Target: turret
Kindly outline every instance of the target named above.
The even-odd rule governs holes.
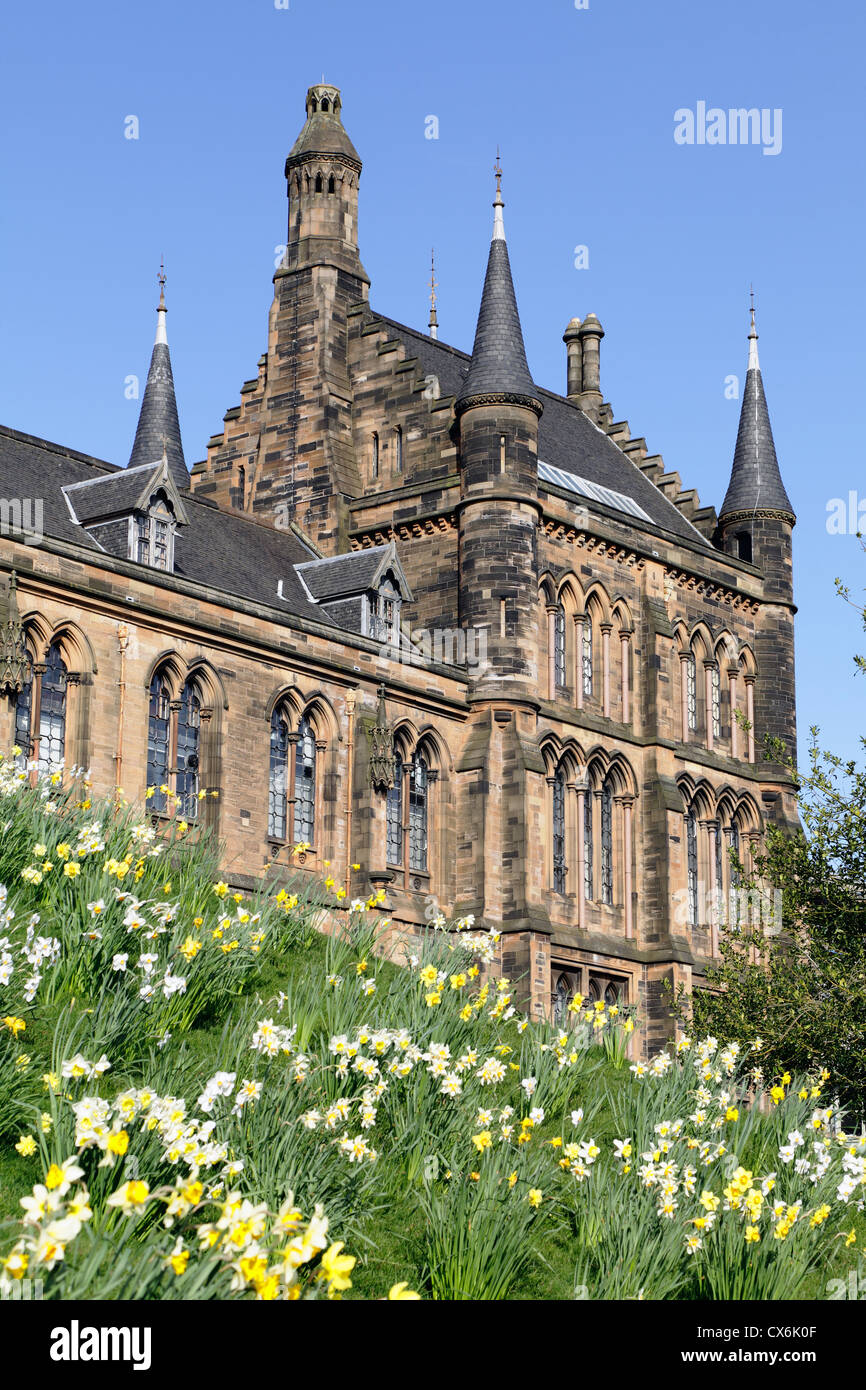
[[[190,479],[183,452],[170,356],[166,331],[165,274],[161,265],[159,279],[160,291],[156,335],[132,450],[127,467],[157,463],[165,454],[174,481],[181,489],[190,489]]]
[[[455,405],[459,420],[461,485],[459,594],[462,626],[486,631],[488,667],[477,682],[476,693],[488,698],[536,698],[538,669],[536,617],[537,557],[536,553],[538,420],[543,408],[527,363],[505,237],[500,172],[498,168],[493,231],[471,362]]]
[[[763,575],[764,602],[756,630],[756,656],[760,673],[756,686],[755,732],[759,741],[766,732],[784,738],[793,753],[795,746],[793,599],[792,533],[796,517],[780,474],[758,356],[758,339],[752,307],[747,372],[730,481],[720,512],[718,539],[724,551],[755,566]]]

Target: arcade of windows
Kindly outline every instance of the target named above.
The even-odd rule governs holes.
[[[551,885],[554,892],[564,898],[576,898],[580,929],[586,929],[588,905],[622,909],[626,938],[634,935],[633,906],[632,824],[634,793],[627,789],[631,780],[624,764],[606,773],[596,766],[582,772],[572,768],[563,760],[554,769],[548,780],[551,788],[550,811]]]
[[[629,1004],[629,980],[625,977],[579,967],[559,970],[554,964],[551,969],[551,980],[555,979],[551,997],[553,1022],[558,1026],[567,1027],[569,1018],[568,1005],[575,994],[582,994],[585,1003],[593,1005],[602,1000],[608,1008],[616,1006],[622,1009]]]
[[[744,804],[738,807],[723,804],[714,809],[698,805],[694,798],[686,801],[684,817],[685,871],[685,911],[683,917],[690,927],[708,929],[710,955],[717,956],[720,924],[737,922],[739,913],[738,890],[741,886],[740,864],[747,872],[754,858],[760,834],[755,815]]]

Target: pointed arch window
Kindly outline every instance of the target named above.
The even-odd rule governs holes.
[[[387,864],[402,867],[404,858],[403,803],[403,785],[405,768],[400,751],[395,743],[393,752],[394,760],[394,783],[387,791],[386,804],[386,820]]]
[[[409,771],[409,871],[427,872],[428,858],[428,765],[424,757],[416,753],[411,763]]]
[[[403,432],[401,426],[397,426],[395,430],[395,472],[399,474],[403,472]]]
[[[157,814],[165,814],[167,809],[170,761],[170,693],[164,675],[155,672],[151,682],[149,697],[147,768],[147,785],[154,788],[151,807]]]
[[[22,748],[22,757],[25,762],[36,754],[39,772],[54,772],[61,769],[65,758],[66,738],[66,709],[68,672],[58,643],[52,643],[47,652],[44,668],[37,674],[31,664],[30,679],[17,697],[15,723],[17,744]]]
[[[713,839],[714,855],[715,887],[717,902],[721,905],[723,893],[723,858],[722,837],[720,825],[717,821],[711,828],[710,832]]]
[[[593,897],[594,876],[593,869],[593,792],[588,788],[584,800],[584,823],[583,827],[584,847],[584,896],[587,901],[592,901]]]
[[[687,716],[687,727],[689,731],[697,731],[697,695],[696,666],[694,654],[690,654],[686,659],[685,665],[686,669],[686,694]]]
[[[288,814],[290,728],[288,716],[285,708],[278,706],[272,714],[270,730],[268,816],[268,832],[270,837],[283,841],[287,838]]]
[[[323,178],[321,173],[316,175],[315,184],[315,192],[318,194],[323,192]],[[324,102],[323,104],[323,110],[324,108]]]
[[[565,795],[566,788],[563,768],[558,768],[554,776],[553,783],[553,888],[555,893],[566,894],[567,869],[565,849],[566,839]]]
[[[717,741],[721,736],[721,684],[719,666],[716,664],[711,667],[711,721],[713,737]]]
[[[313,844],[315,832],[316,762],[317,751],[314,732],[309,718],[305,715],[300,719],[295,756],[294,817],[293,832],[295,843]]]
[[[601,806],[601,901],[607,905],[613,905],[613,793],[610,781],[606,780],[602,787]]]
[[[582,627],[582,670],[583,692],[584,696],[591,696],[593,688],[593,639],[591,614],[588,610],[584,617]]]
[[[689,810],[686,817],[687,881],[688,915],[689,925],[698,926],[698,868],[697,825],[696,818],[693,810]]]
[[[161,490],[152,496],[146,512],[135,515],[135,546],[133,557],[137,562],[168,572],[173,571],[173,557],[176,522],[173,510],[165,493]]]
[[[329,195],[335,195],[335,179],[333,174],[329,176],[328,184],[328,188],[327,190]]]
[[[566,975],[560,975],[556,985],[553,1014],[555,1024],[561,1025],[566,1022],[568,1014],[568,1004],[572,993]]]
[[[558,688],[566,685],[566,618],[564,606],[560,603],[555,610],[554,619],[554,667],[555,683]]]
[[[202,707],[199,688],[196,680],[188,680],[183,687],[177,721],[176,786],[178,815],[183,819],[189,821],[197,820],[199,815],[201,719]]]

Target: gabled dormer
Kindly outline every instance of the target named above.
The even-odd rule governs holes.
[[[188,515],[165,454],[160,462],[131,468],[95,479],[68,485],[63,491],[74,520],[108,553],[169,573],[174,572],[176,540],[179,528],[188,524]]]
[[[412,600],[412,594],[396,552],[396,546],[392,543],[297,565],[295,570],[313,601],[319,604],[341,626],[384,643],[397,644],[399,640],[402,604]]]

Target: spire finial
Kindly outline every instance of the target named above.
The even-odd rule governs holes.
[[[164,258],[161,258],[160,270],[158,277],[158,281],[160,288],[160,295],[158,307],[158,320],[155,340],[156,344],[167,344],[166,323],[165,316],[167,312],[164,293],[166,278],[164,271]]]
[[[750,284],[750,321],[748,370],[759,369],[758,347],[757,349],[758,335],[756,329],[755,315],[754,292],[753,288]]]
[[[496,163],[494,169],[496,180],[496,194],[493,205],[494,209],[494,219],[493,240],[505,240],[503,213],[504,203],[502,198],[501,187],[502,172],[499,146],[497,145]]]
[[[437,298],[436,292],[438,285],[435,275],[435,248],[431,248],[431,267],[430,290],[430,311],[428,325],[430,336],[435,339],[438,338],[438,318],[436,306]]]

